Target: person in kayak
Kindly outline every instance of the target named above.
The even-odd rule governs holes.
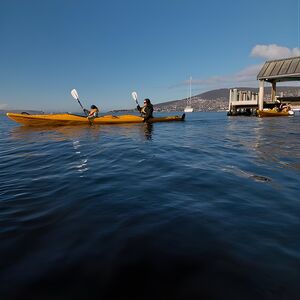
[[[148,121],[151,118],[153,118],[153,105],[151,103],[150,99],[146,98],[144,101],[144,106],[142,107],[141,108],[138,104],[137,108],[144,120],[144,122]]]
[[[291,110],[291,108],[290,103],[286,104],[287,103],[282,103],[280,106],[280,111],[287,112],[290,110]]]
[[[93,105],[91,105],[90,109],[91,109],[90,111],[86,110],[85,111],[87,114],[87,118],[89,119],[93,119],[97,117],[98,117],[99,109],[98,110],[97,106]]]

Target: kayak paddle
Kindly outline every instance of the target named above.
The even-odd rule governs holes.
[[[138,96],[136,92],[134,90],[131,95],[132,95],[133,100],[135,101],[138,106],[139,104],[137,98],[138,100]]]
[[[82,105],[79,99],[79,96],[76,90],[77,89],[72,89],[71,92],[72,97],[76,100],[77,100],[79,104],[83,110],[85,115],[87,116],[87,112],[86,111]]]

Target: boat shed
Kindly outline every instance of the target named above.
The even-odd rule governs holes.
[[[267,82],[272,85],[271,90],[271,101],[275,101],[276,97],[276,86],[277,82],[300,81],[300,57],[293,57],[289,58],[266,61],[259,73],[258,72],[257,78],[259,81],[259,94],[258,96],[259,100],[258,107],[259,105],[259,110],[263,110],[264,96],[264,83]],[[279,100],[298,102],[300,103],[300,97],[282,97],[281,100],[279,96]]]

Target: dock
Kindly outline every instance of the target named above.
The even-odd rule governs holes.
[[[236,89],[230,89],[229,93],[229,104],[228,115],[255,115],[256,111],[258,108],[258,104],[259,98],[258,93],[253,92],[251,91],[247,91],[239,90],[235,88]]]
[[[292,57],[288,58],[266,61],[257,76],[259,83],[258,93],[234,89],[230,89],[229,102],[228,115],[256,115],[257,109],[262,110],[268,108],[272,108],[277,105],[284,103],[289,105],[295,111],[300,111],[300,95],[294,96],[292,97],[288,95],[277,95],[277,83],[282,82],[300,81],[300,57]],[[270,99],[265,99],[265,83],[269,83],[271,86],[271,95]]]

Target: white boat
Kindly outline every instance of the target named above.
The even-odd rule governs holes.
[[[184,112],[193,112],[193,108],[192,107],[188,105],[188,106],[185,107]]]
[[[189,90],[190,94],[189,95],[189,99],[187,99],[187,105],[184,110],[184,112],[189,113],[189,112],[193,112],[193,109],[191,105],[191,85],[192,77],[190,77],[190,86]]]

